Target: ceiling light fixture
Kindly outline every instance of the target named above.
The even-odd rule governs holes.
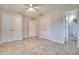
[[[32,4],[29,4],[30,7],[27,9],[30,11],[34,11],[34,7],[33,9]]]
[[[33,11],[35,9],[31,8],[28,8],[29,11]]]
[[[32,4],[28,5],[31,7],[32,7]]]

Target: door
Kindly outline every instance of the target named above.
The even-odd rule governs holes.
[[[29,20],[29,37],[36,37],[37,36],[36,31],[36,20]]]
[[[47,20],[47,16],[45,19],[41,19],[40,22],[40,37],[45,39],[49,39],[50,41],[51,37],[51,23],[49,19],[49,16]]]
[[[16,15],[8,14],[2,14],[2,42],[7,42],[17,40],[23,37],[22,36],[21,33],[22,35],[21,28],[21,21],[20,16],[18,20],[18,17]]]

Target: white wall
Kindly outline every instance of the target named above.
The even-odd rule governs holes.
[[[48,14],[44,16],[39,19],[40,21],[40,38],[51,39],[51,25],[50,16],[48,16]]]
[[[1,14],[0,16],[0,42],[1,40]]]
[[[64,43],[65,39],[65,33],[64,24],[65,26],[64,21],[63,14],[60,10],[58,11],[53,12],[53,14],[51,14],[51,23],[52,31],[51,29],[52,33],[51,36],[51,40],[62,43]]]
[[[23,38],[28,38],[29,32],[29,28],[28,30],[29,23],[28,22],[29,18],[27,16],[23,15],[22,24],[22,26],[23,30],[22,28],[23,32]]]
[[[64,29],[63,19],[63,15],[60,11],[57,11],[49,13],[48,14],[43,16],[43,17],[40,18],[40,37],[43,38],[48,39],[52,41],[61,42],[59,43],[64,43],[64,39],[63,41],[64,37],[64,31],[63,27]]]
[[[44,15],[40,18],[40,37],[43,38],[53,41],[61,43],[64,43],[65,41],[65,25],[64,21],[65,23],[64,18],[64,13],[71,10],[75,10],[73,9],[77,8],[72,6],[70,7],[66,6],[68,7],[64,7],[53,11],[53,10],[50,12]]]

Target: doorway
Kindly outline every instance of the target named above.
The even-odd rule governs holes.
[[[78,10],[71,10],[73,11],[66,12],[65,15],[65,43],[70,45],[73,46],[77,46],[78,36]]]
[[[29,37],[36,37],[37,36],[36,33],[36,20],[31,20],[33,19],[29,20]]]
[[[35,38],[39,39],[40,33],[40,22],[39,17],[37,18],[30,18],[30,20],[28,20],[28,38],[30,39],[31,38]]]

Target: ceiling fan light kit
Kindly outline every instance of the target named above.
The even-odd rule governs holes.
[[[37,6],[33,6],[33,4],[26,5],[25,3],[25,14],[30,17],[37,17],[39,15],[40,16],[38,11],[38,7]]]
[[[33,11],[33,8],[28,8],[29,11]]]

